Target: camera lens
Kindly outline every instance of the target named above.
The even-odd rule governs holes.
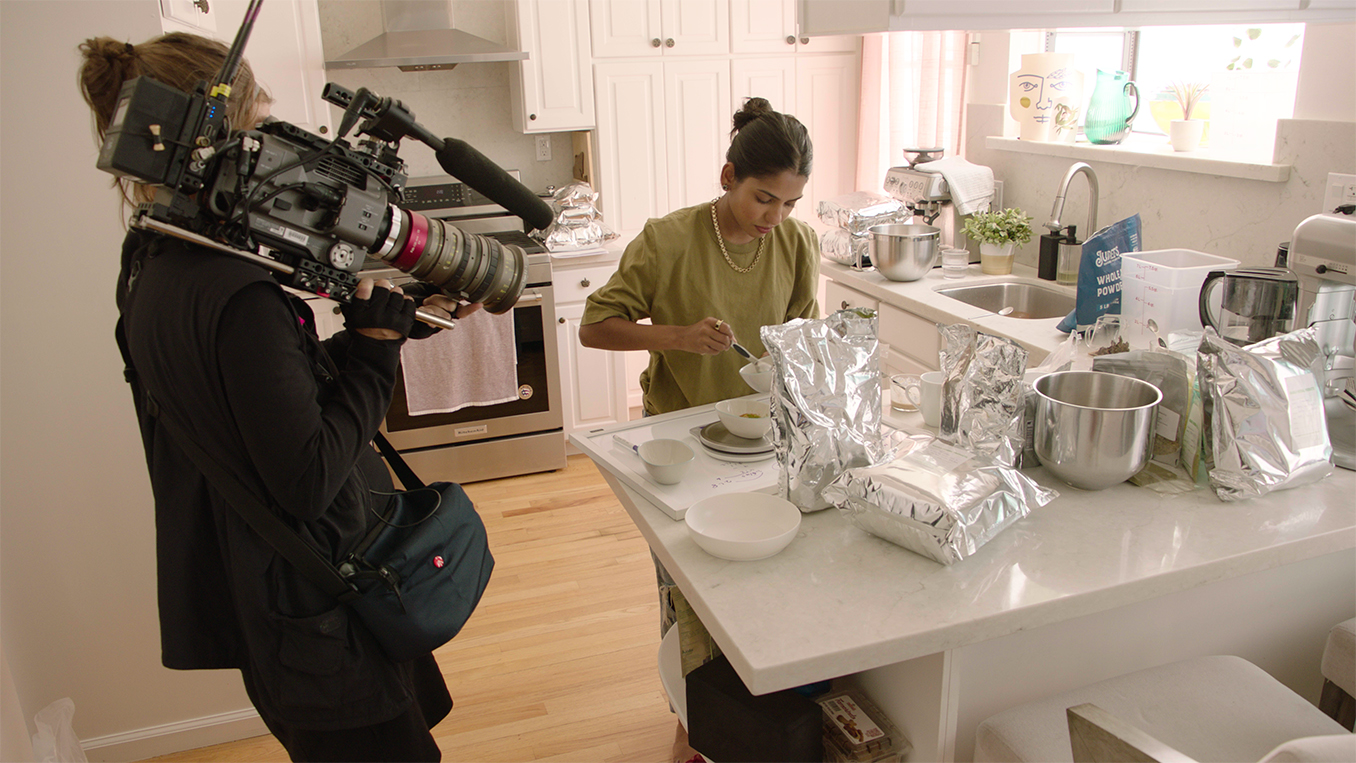
[[[451,296],[474,303],[482,303],[489,312],[499,314],[509,311],[521,296],[526,274],[526,253],[522,248],[463,231],[451,224],[391,205],[385,233],[373,255],[418,279],[435,285]]]

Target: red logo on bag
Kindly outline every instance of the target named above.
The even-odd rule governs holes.
[[[445,562],[443,556],[434,556],[433,563],[435,567],[440,569],[444,566]]]

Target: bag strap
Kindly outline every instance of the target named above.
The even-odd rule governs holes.
[[[342,603],[359,598],[360,592],[340,574],[338,569],[271,511],[242,483],[195,443],[171,416],[167,415],[141,386],[130,356],[121,317],[115,328],[117,341],[125,363],[124,375],[145,412],[165,425],[173,435],[175,440],[209,481],[220,491],[229,503],[261,537],[316,585]]]

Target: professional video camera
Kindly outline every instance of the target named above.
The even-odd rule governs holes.
[[[224,120],[231,87],[262,0],[252,0],[220,72],[188,94],[145,76],[125,82],[96,165],[101,170],[157,186],[155,201],[138,208],[132,224],[198,243],[263,265],[292,278],[288,285],[345,302],[351,299],[366,258],[381,260],[460,299],[482,303],[492,313],[510,310],[522,292],[526,268],[524,251],[398,206],[407,177],[397,152],[401,138],[412,136],[434,149],[443,169],[540,230],[553,220],[551,207],[464,141],[439,138],[418,124],[403,104],[361,88],[355,93],[329,82],[321,97],[345,110],[335,140],[327,140],[284,122],[270,119],[256,129],[231,129]],[[448,327],[449,322],[420,310],[421,321]],[[353,147],[344,139],[357,123],[360,141]]]

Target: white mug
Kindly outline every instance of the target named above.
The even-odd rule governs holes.
[[[894,411],[913,411],[918,409],[922,398],[922,384],[920,376],[915,374],[896,374],[889,377],[890,404]]]
[[[939,371],[924,372],[920,377],[920,397],[919,408],[922,414],[925,425],[935,428],[940,425],[942,401],[942,388],[945,377],[944,373]]]

